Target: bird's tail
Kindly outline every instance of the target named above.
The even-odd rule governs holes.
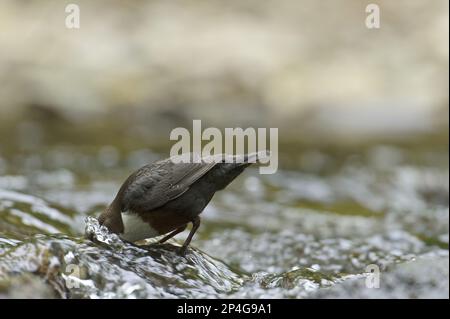
[[[270,157],[270,150],[261,150],[263,151],[254,152],[246,154],[240,154],[236,155],[224,154],[210,155],[202,158],[205,162],[210,161],[218,163],[223,163],[236,164],[240,165],[240,164],[248,166],[249,165],[256,162],[261,161]]]
[[[243,155],[243,162],[246,163],[255,163],[259,161],[267,158],[270,157],[270,151],[268,150],[262,150],[264,151],[255,152]]]
[[[224,155],[220,162],[217,164],[216,168],[213,172],[215,180],[215,186],[218,191],[224,188],[240,174],[242,173],[244,169],[252,164],[262,160],[263,158],[267,158],[271,155],[269,151],[261,151],[247,154],[233,155]]]
[[[225,158],[225,162],[238,164],[239,165],[248,166],[252,164],[270,157],[270,151],[266,150],[246,154],[230,155],[226,155]]]

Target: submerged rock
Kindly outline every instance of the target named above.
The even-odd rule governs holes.
[[[7,279],[0,280],[0,299],[42,299],[40,298],[51,299],[56,297],[55,291],[45,283],[44,279],[32,274],[27,273],[11,277]]]
[[[148,245],[140,247],[123,242],[114,234],[109,233],[104,227],[100,227],[94,218],[87,218],[87,234],[93,235],[94,242],[83,238],[76,238],[60,235],[37,235],[13,246],[3,252],[0,267],[0,278],[14,278],[15,274],[29,273],[36,274],[46,279],[47,283],[54,289],[59,297],[66,298],[188,298],[217,297],[232,292],[242,284],[243,278],[234,272],[225,264],[196,249],[190,249],[186,257],[178,256],[176,246],[170,244],[160,245]]]

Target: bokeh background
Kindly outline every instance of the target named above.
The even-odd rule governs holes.
[[[37,245],[29,240],[35,235],[60,233],[81,236],[86,215],[97,215],[110,200],[125,177],[139,166],[170,154],[169,132],[177,126],[191,128],[193,119],[201,119],[204,127],[279,127],[280,173],[262,178],[254,170],[230,187],[230,192],[218,196],[205,213],[204,226],[195,245],[237,269],[238,277],[244,273],[253,275],[250,285],[232,291],[237,297],[310,297],[348,296],[350,290],[340,283],[347,274],[363,275],[364,266],[372,262],[387,266],[427,255],[405,272],[396,268],[390,274],[393,287],[375,293],[353,287],[354,297],[448,297],[448,56],[448,1],[376,1],[381,10],[381,29],[368,29],[365,25],[367,1],[338,0],[226,1],[71,1],[81,8],[80,30],[65,28],[65,1],[0,0],[0,231],[1,253],[15,261],[21,258],[7,252],[18,245],[48,248],[48,241]],[[109,297],[98,284],[108,279],[106,270],[92,281],[98,289],[77,295]],[[154,281],[137,281],[146,288],[135,293],[137,297],[154,297]],[[6,296],[13,296],[27,279],[3,285]],[[423,268],[438,266],[436,278],[425,277]],[[321,291],[322,279],[334,284],[334,290]],[[13,261],[0,267],[6,279]],[[412,284],[398,283],[401,276],[410,276]],[[36,261],[14,265],[28,270]],[[120,285],[111,289],[121,298]],[[46,291],[39,280],[35,289]],[[72,296],[63,289],[57,296]],[[203,296],[193,288],[190,296]]]
[[[206,125],[233,127],[259,126],[280,128],[281,139],[319,143],[340,141],[346,143],[370,139],[414,139],[416,134],[432,133],[448,125],[448,3],[444,1],[381,1],[381,29],[366,29],[365,1],[264,1],[231,1],[181,2],[149,1],[78,1],[81,11],[81,29],[65,28],[65,3],[58,1],[1,1],[0,49],[0,109],[2,121],[2,143],[29,135],[36,139],[46,134],[30,134],[22,125],[10,127],[6,123],[33,123],[35,130],[65,121],[61,128],[84,143],[116,144],[120,142],[130,144],[134,141],[148,145],[167,142],[169,130],[179,125],[191,127],[192,119],[202,119]],[[96,130],[101,125],[109,126],[103,137]]]

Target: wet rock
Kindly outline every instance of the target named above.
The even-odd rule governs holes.
[[[204,253],[191,248],[185,258],[177,255],[178,247],[169,244],[163,245],[147,245],[140,247],[124,243],[114,234],[109,233],[104,227],[100,227],[95,219],[89,218],[87,225],[87,233],[93,236],[95,243],[82,238],[72,238],[60,235],[38,235],[3,251],[0,267],[0,277],[9,278],[17,273],[33,273],[45,278],[58,296],[64,298],[186,298],[217,297],[229,293],[238,288],[243,281],[243,277],[239,276],[223,263],[210,257]]]
[[[26,273],[17,276],[13,276],[7,279],[0,279],[0,299],[48,299],[55,298],[56,295],[52,288],[41,278],[37,276]]]

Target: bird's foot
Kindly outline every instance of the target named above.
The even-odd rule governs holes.
[[[184,257],[185,257],[187,250],[187,246],[184,246],[180,247],[180,248],[178,252],[178,255]]]

